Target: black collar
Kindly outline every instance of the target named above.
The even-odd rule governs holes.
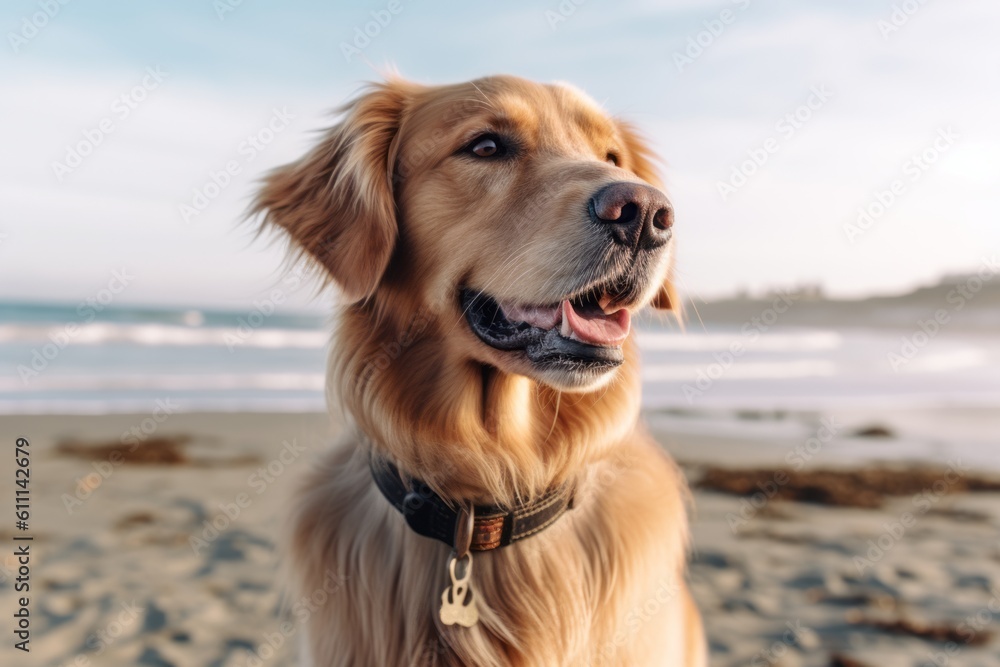
[[[456,545],[456,539],[467,542],[471,551],[484,551],[499,548],[538,533],[550,526],[567,510],[573,507],[573,487],[569,484],[551,489],[535,500],[509,509],[497,506],[475,506],[471,511],[472,524],[471,539],[456,537],[460,516],[468,517],[468,508],[461,508],[441,498],[421,481],[414,479],[405,482],[395,464],[373,454],[370,467],[374,481],[383,495],[404,517],[410,528],[418,534],[438,540],[459,551],[463,551],[463,545]]]

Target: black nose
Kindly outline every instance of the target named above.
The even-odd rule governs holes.
[[[654,187],[639,183],[619,182],[607,185],[598,191],[589,201],[589,213],[593,222],[606,228],[615,242],[637,249],[655,249],[670,241],[674,214],[666,195]]]

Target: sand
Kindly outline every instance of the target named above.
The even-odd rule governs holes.
[[[299,629],[295,615],[281,612],[278,569],[284,510],[298,477],[332,440],[326,415],[315,414],[159,414],[160,423],[149,415],[0,417],[0,435],[11,445],[18,434],[32,440],[31,655],[14,650],[8,622],[0,648],[0,665],[199,666],[293,665]],[[939,467],[940,478],[924,477],[931,488],[884,498],[873,507],[834,507],[770,498],[767,476],[759,495],[748,498],[698,488],[694,490],[692,589],[705,616],[714,665],[864,665],[884,667],[944,664],[972,667],[1000,666],[1000,493],[963,491],[963,480],[980,471]],[[735,434],[727,438],[677,434],[668,421],[653,418],[653,431],[677,457],[695,487],[713,464],[733,469],[778,467],[801,440],[799,431],[778,426],[768,447]],[[13,517],[0,526],[4,546],[0,610],[7,619],[15,608],[12,550]],[[805,470],[831,466],[831,458],[819,454],[802,463]],[[13,478],[5,464],[0,497],[13,497]],[[840,433],[825,444],[834,452]],[[835,460],[837,470],[851,468],[841,459]],[[776,489],[791,485],[772,477]]]

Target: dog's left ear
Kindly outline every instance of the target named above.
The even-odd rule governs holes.
[[[681,303],[672,278],[669,274],[662,284],[650,303],[651,306],[658,309],[673,311],[674,315],[680,318],[682,314]]]
[[[655,156],[633,126],[620,120],[617,123],[620,135],[627,149],[628,155],[628,161],[627,168],[644,181],[658,188],[663,189],[663,185],[655,166]],[[681,317],[682,312],[680,299],[675,287],[671,270],[650,303],[653,308],[672,311],[677,317]]]
[[[252,208],[253,213],[264,213],[263,225],[274,225],[286,231],[299,252],[315,259],[352,302],[364,299],[374,292],[387,266],[398,236],[392,176],[398,143],[397,136],[403,113],[416,87],[401,80],[391,80],[373,87],[347,106],[343,120],[327,132],[318,146],[298,161],[277,169],[267,176]]]

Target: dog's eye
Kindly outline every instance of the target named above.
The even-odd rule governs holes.
[[[606,156],[606,161],[615,166],[619,166],[619,158],[615,153],[609,152]]]
[[[484,135],[477,138],[469,144],[467,150],[478,157],[485,158],[499,157],[505,154],[506,150],[505,146],[497,136],[493,135]]]

